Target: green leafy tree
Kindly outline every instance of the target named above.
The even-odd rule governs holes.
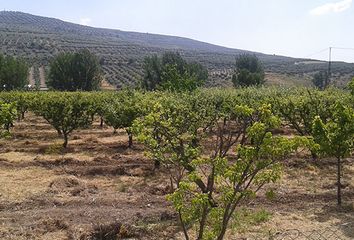
[[[339,103],[338,103],[335,105],[335,109],[333,113],[333,117],[326,123],[323,122],[320,117],[317,116],[314,120],[313,127],[313,134],[315,142],[319,144],[319,150],[321,154],[331,157],[335,157],[337,160],[337,202],[340,206],[342,202],[341,189],[342,163],[343,158],[349,156],[354,148],[354,110]]]
[[[115,95],[109,102],[105,102],[103,110],[103,116],[104,122],[108,125],[113,127],[115,133],[117,128],[124,128],[128,135],[128,148],[132,147],[133,143],[133,138],[132,125],[135,119],[141,116],[142,112],[140,108],[140,99],[138,93],[131,91],[125,91]]]
[[[165,89],[182,91],[184,86],[186,91],[192,88],[194,89],[204,84],[204,83],[208,77],[208,70],[199,63],[195,62],[190,63],[184,60],[180,54],[176,52],[165,52],[160,59],[157,55],[149,57],[144,58],[144,76],[142,82],[142,88],[148,90]],[[172,85],[178,85],[175,87]]]
[[[265,75],[262,63],[261,62],[257,57],[257,56],[249,54],[241,54],[236,60],[235,68],[234,73],[232,77],[232,81],[235,87],[244,87],[256,85],[260,85],[264,84],[265,80]]]
[[[151,90],[155,90],[161,82],[161,80],[162,66],[161,61],[157,55],[154,55],[150,57],[145,57],[144,62],[144,75],[142,83],[142,88],[151,91]]]
[[[223,239],[232,217],[240,204],[254,195],[267,183],[277,180],[280,176],[281,160],[292,152],[303,142],[307,142],[307,138],[296,138],[290,139],[271,135],[271,130],[280,124],[279,119],[272,114],[268,105],[261,106],[258,110],[244,105],[235,105],[225,97],[216,95],[203,97],[203,94],[198,93],[194,95],[186,95],[182,94],[165,96],[160,101],[155,103],[150,113],[135,122],[134,129],[138,136],[138,140],[146,145],[150,157],[158,160],[171,170],[171,180],[174,184],[172,193],[169,198],[176,210],[186,239],[190,239],[189,228],[195,225],[197,230],[195,239]],[[205,147],[205,143],[213,135],[212,149]],[[229,151],[236,147],[236,160],[229,156]]]
[[[22,60],[11,56],[8,56],[4,57],[4,56],[0,54],[0,81],[1,89],[5,90],[24,89],[25,87],[28,83],[28,67],[25,61]]]
[[[74,91],[79,90],[86,91],[90,91],[99,89],[102,78],[102,70],[98,58],[87,50],[81,50],[75,53],[61,53],[51,62],[48,82],[48,86],[56,90],[65,91]]]
[[[316,116],[318,116],[325,122],[333,115],[331,106],[335,104],[338,99],[338,93],[334,94],[334,90],[328,91],[323,91],[304,89],[294,89],[292,93],[290,94],[274,96],[272,100],[273,106],[273,110],[284,120],[284,124],[286,124],[295,129],[300,136],[312,136],[313,131],[313,121]],[[317,156],[315,149],[311,149],[312,158],[316,160]]]
[[[326,86],[326,82],[328,78],[328,73],[326,72],[317,72],[313,77],[312,82],[314,86],[322,90],[324,90]]]
[[[85,95],[81,93],[44,93],[36,96],[33,100],[31,106],[31,110],[36,114],[43,117],[48,123],[52,125],[63,138],[64,140],[63,147],[66,148],[68,143],[68,138],[71,133],[75,130],[79,128],[84,128],[90,125],[92,120],[91,117],[90,107],[90,103]]]
[[[187,68],[187,63],[180,54],[181,53],[175,52],[166,52],[162,55],[161,59],[162,67],[164,68],[165,66],[172,65],[176,66],[176,68],[179,73],[183,73],[186,72]]]
[[[5,132],[1,132],[1,136],[5,136],[9,134],[10,132],[10,127],[14,126],[13,125],[13,123],[17,116],[16,105],[15,101],[10,103],[0,103],[0,124],[5,130]]]
[[[352,96],[354,96],[354,77],[348,84],[348,86],[351,92]]]
[[[186,91],[192,91],[196,89],[199,85],[200,84],[197,78],[197,76],[188,74],[187,72],[182,73],[182,74],[177,70],[177,66],[175,65],[167,65],[164,70],[163,74],[162,75],[162,82],[160,86],[159,85],[159,89],[179,92]]]
[[[8,91],[10,92],[3,92],[0,96],[1,101],[2,101],[6,103],[11,103],[16,102],[16,107],[18,116],[17,119],[19,121],[23,119],[24,119],[24,117],[35,94],[34,92],[13,91],[12,91]]]

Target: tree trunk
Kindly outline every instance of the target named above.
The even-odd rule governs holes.
[[[337,203],[340,207],[342,202],[341,195],[341,161],[340,157],[337,157]]]
[[[188,232],[186,226],[183,221],[181,213],[181,211],[179,211],[178,214],[180,223],[182,227],[185,238],[185,240],[189,240],[189,237]]]
[[[100,117],[100,125],[101,129],[103,126],[103,122],[104,122],[102,117]]]
[[[312,160],[314,161],[317,160],[318,157],[315,151],[311,151]]]
[[[199,224],[200,225],[199,228],[197,240],[202,240],[203,238],[205,228],[208,212],[208,206],[206,205],[204,205],[203,210],[202,216]]]
[[[66,148],[68,143],[68,135],[65,133],[63,133],[64,143],[63,142],[63,147]]]
[[[161,162],[159,160],[155,159],[154,162],[154,169],[159,169],[161,165]]]
[[[59,129],[57,129],[57,132],[58,136],[62,136],[62,131]]]
[[[128,141],[128,148],[131,148],[133,144],[133,139],[132,132],[130,130],[126,130],[126,131],[128,135],[129,140]]]

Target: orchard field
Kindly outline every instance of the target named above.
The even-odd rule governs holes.
[[[0,142],[0,239],[213,239],[288,239],[281,235],[295,229],[304,232],[336,229],[336,239],[354,239],[354,160],[353,156],[354,120],[354,97],[349,91],[332,88],[323,91],[301,88],[282,89],[278,88],[246,88],[242,89],[203,89],[188,93],[124,91],[114,92],[1,92],[0,122],[3,127]],[[338,169],[341,181],[338,185]]]

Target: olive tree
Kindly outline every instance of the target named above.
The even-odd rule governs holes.
[[[313,77],[312,82],[314,86],[322,90],[324,90],[326,87],[326,85],[328,77],[328,73],[323,71],[319,72],[317,72]]]
[[[5,90],[24,89],[26,87],[24,86],[28,84],[28,66],[24,60],[10,56],[4,56],[0,54],[0,80],[1,90]]]
[[[99,89],[102,78],[102,70],[98,58],[88,50],[81,50],[72,54],[71,52],[65,53],[61,53],[51,62],[50,67],[49,78],[47,83],[49,87],[56,90],[65,91],[74,91],[79,90],[86,91],[90,91]]]
[[[154,55],[149,57],[149,56],[144,59],[144,74],[141,85],[143,89],[151,91],[157,89],[177,91],[186,90],[193,90],[200,86],[204,84],[208,77],[208,72],[206,68],[199,63],[195,62],[188,62],[177,52],[165,52],[161,57]],[[176,85],[179,87],[174,87]]]
[[[248,54],[243,54],[236,58],[236,60],[234,72],[232,77],[232,81],[235,87],[245,87],[255,85],[260,85],[264,84],[265,80],[265,75],[263,66],[261,62],[256,55]]]

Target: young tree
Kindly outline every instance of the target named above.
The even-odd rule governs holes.
[[[81,128],[87,127],[91,124],[91,120],[90,104],[86,97],[81,93],[42,93],[44,94],[37,95],[32,102],[31,109],[34,113],[38,115],[43,117],[48,123],[52,125],[63,138],[64,140],[63,147],[66,148],[68,143],[68,138],[72,131]]]
[[[236,60],[235,68],[234,73],[232,77],[232,81],[235,87],[245,87],[255,85],[260,85],[264,84],[265,80],[264,81],[265,75],[263,67],[263,66],[261,62],[256,55],[246,54],[241,54]]]
[[[117,128],[124,128],[128,135],[128,148],[132,147],[133,143],[133,135],[131,127],[132,127],[133,121],[141,115],[141,110],[139,105],[140,101],[138,94],[132,91],[126,91],[118,94],[113,97],[115,98],[110,99],[110,102],[105,102],[103,109],[103,116],[104,122],[108,125],[113,127],[115,133]]]
[[[50,65],[50,69],[48,82],[48,86],[56,90],[65,91],[74,91],[79,90],[86,91],[90,91],[99,89],[102,78],[102,70],[98,58],[87,50],[81,50],[75,53],[61,53],[54,59]]]
[[[319,116],[324,122],[332,116],[332,110],[331,106],[334,105],[337,100],[337,96],[330,91],[322,91],[306,89],[298,89],[293,91],[293,93],[283,96],[278,96],[273,98],[272,103],[273,109],[284,121],[284,123],[288,125],[294,129],[301,136],[312,136],[313,131],[313,121],[316,116]],[[317,154],[315,150],[310,148],[313,160],[317,158]]]
[[[350,155],[354,148],[354,110],[339,103],[338,103],[335,105],[335,109],[333,113],[333,117],[326,123],[323,122],[320,117],[317,116],[314,120],[313,127],[313,135],[315,142],[319,144],[320,147],[319,150],[321,154],[331,157],[335,157],[337,160],[337,202],[340,206],[342,202],[341,189],[342,163],[343,158]]]
[[[176,96],[169,96],[155,104],[151,112],[141,119],[135,122],[134,129],[138,135],[138,139],[145,144],[151,157],[158,160],[170,169],[173,192],[169,198],[176,210],[186,239],[190,239],[188,228],[193,225],[197,226],[196,239],[223,239],[230,221],[237,208],[243,202],[253,195],[267,183],[277,180],[280,176],[280,164],[282,159],[296,149],[299,144],[307,139],[301,138],[290,139],[271,135],[270,130],[279,125],[280,121],[270,111],[270,106],[263,106],[258,109],[253,109],[247,106],[234,105],[221,96],[205,97],[201,94],[190,96],[180,94]],[[230,149],[236,147],[236,160],[230,156]],[[209,147],[205,147],[208,139],[212,139]]]
[[[2,137],[8,135],[10,131],[10,127],[14,126],[13,125],[14,120],[15,120],[17,115],[16,106],[16,102],[13,102],[9,103],[0,103],[0,127],[1,125],[4,130],[5,128],[5,132],[1,132],[0,136]]]
[[[28,67],[25,61],[9,56],[4,57],[4,56],[0,54],[0,81],[1,89],[5,90],[24,89],[28,82],[27,75],[28,77]]]
[[[33,98],[35,94],[32,92],[11,91],[7,92],[3,92],[0,97],[3,102],[7,103],[11,103],[15,102],[17,104],[15,104],[17,111],[17,120],[20,121],[25,118],[24,117],[25,113],[28,109],[32,98]]]

